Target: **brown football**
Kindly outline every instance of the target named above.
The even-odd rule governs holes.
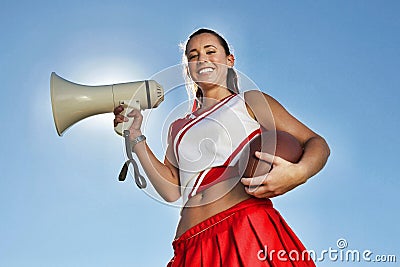
[[[255,155],[255,151],[260,151],[268,153],[282,158],[293,163],[297,163],[300,159],[303,153],[303,149],[299,141],[292,135],[286,132],[282,131],[275,131],[273,130],[269,131],[262,128],[261,134],[251,141],[248,148],[248,153],[245,153],[248,157],[247,165],[243,174],[243,177],[253,177],[261,175],[268,173],[271,169],[271,163],[258,159]]]

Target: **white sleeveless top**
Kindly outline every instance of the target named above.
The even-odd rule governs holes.
[[[235,165],[240,157],[242,148],[260,133],[260,125],[248,113],[244,99],[244,94],[231,95],[225,98],[203,113],[196,116],[193,112],[184,119],[180,119],[179,128],[175,129],[176,135],[172,137],[175,156],[178,164],[180,177],[181,193],[183,200],[183,204],[197,193],[220,181],[219,177],[223,169]]]

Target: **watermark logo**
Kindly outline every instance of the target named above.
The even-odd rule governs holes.
[[[315,262],[322,262],[326,261],[337,262],[363,262],[386,263],[394,263],[398,260],[395,254],[376,254],[372,251],[368,249],[364,250],[352,249],[348,249],[349,245],[347,240],[344,238],[339,238],[336,243],[336,247],[330,247],[327,249],[322,250],[318,252],[314,250],[303,250],[305,251],[293,250],[290,251],[269,249],[267,245],[266,245],[257,252],[257,258],[261,261],[308,261],[312,260]]]
[[[348,247],[348,245],[347,240],[343,238],[339,238],[336,243],[338,248],[340,249],[344,249]]]

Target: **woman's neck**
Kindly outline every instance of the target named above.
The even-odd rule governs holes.
[[[203,90],[203,95],[202,108],[206,108],[211,106],[215,104],[216,102],[221,100],[232,94],[227,88],[222,87],[219,87],[208,90]]]

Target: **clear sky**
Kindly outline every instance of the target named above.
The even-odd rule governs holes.
[[[0,209],[0,267],[83,266],[87,267],[124,266],[164,266],[172,256],[171,244],[179,215],[179,209],[160,203],[138,189],[130,176],[126,183],[118,183],[117,176],[124,158],[122,139],[113,132],[111,114],[102,115],[87,119],[72,127],[60,138],[56,133],[52,116],[49,85],[50,73],[54,71],[69,80],[83,84],[96,85],[142,80],[180,62],[179,43],[198,27],[210,27],[222,33],[232,45],[236,58],[236,68],[247,75],[260,89],[276,98],[294,115],[327,139],[332,152],[325,169],[302,186],[272,201],[307,247],[318,252],[338,248],[337,242],[341,237],[347,241],[347,249],[373,252],[372,257],[376,255],[397,255],[397,263],[347,262],[324,259],[317,266],[397,266],[400,259],[400,215],[398,207],[399,176],[397,168],[400,148],[398,139],[400,112],[398,106],[400,98],[400,3],[396,1],[185,1],[69,1],[1,1],[0,6],[1,41],[0,46],[1,112]],[[161,125],[164,121],[163,115],[172,110],[175,97],[185,98],[185,91],[176,89],[154,114],[152,125],[145,130],[149,145],[162,160]]]

